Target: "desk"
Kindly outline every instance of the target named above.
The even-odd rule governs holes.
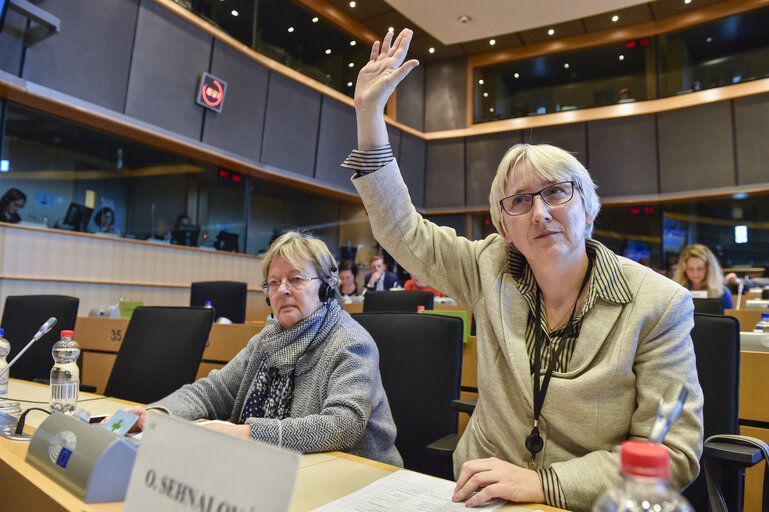
[[[306,512],[351,493],[399,468],[339,452],[303,455],[289,512]],[[114,512],[123,510],[123,503],[85,504],[42,473],[25,462],[28,443],[0,438],[0,478],[4,490],[13,489],[13,492],[3,492],[4,510],[22,510],[96,512]],[[9,396],[35,401],[47,401],[48,387],[27,382],[10,380]],[[94,413],[110,413],[130,402],[105,398],[83,392],[80,398],[97,400],[83,402],[79,405]],[[500,508],[502,512],[526,511],[539,509],[549,512],[556,512],[560,510],[543,505],[528,505],[518,506],[510,504]],[[29,424],[39,425],[44,418],[35,421],[31,415]]]

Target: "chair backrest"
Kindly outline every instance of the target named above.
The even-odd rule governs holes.
[[[5,331],[5,336],[11,344],[11,352],[6,360],[10,361],[25,347],[41,326],[45,322],[51,317],[57,318],[57,323],[51,330],[28,349],[9,371],[10,377],[26,380],[41,379],[48,380],[53,362],[51,351],[53,346],[60,337],[61,330],[74,330],[78,312],[79,299],[75,297],[55,295],[30,295],[26,296],[7,296],[0,325]]]
[[[761,296],[762,300],[769,300],[769,288],[764,288],[761,293],[763,294]]]
[[[460,318],[410,313],[363,313],[351,315],[372,335],[379,349],[381,377],[397,429],[396,446],[401,454],[406,468],[451,479],[451,458],[425,454],[427,445],[448,434],[457,433],[457,412],[451,406],[451,401],[459,398],[461,373],[463,325]]]
[[[146,404],[163,398],[183,385],[194,381],[209,335],[214,318],[213,310],[205,308],[164,307],[138,307],[134,311],[130,320],[105,389],[105,395]]]
[[[724,315],[724,308],[722,300],[719,298],[693,298],[695,313],[699,313],[717,315]]]
[[[738,434],[740,355],[739,323],[735,317],[694,313],[694,327],[691,332],[699,380],[704,396],[703,418],[705,438],[715,434]],[[684,493],[696,510],[707,511],[707,490],[703,472]],[[734,477],[724,475],[723,489],[728,499],[742,490],[737,488],[740,483],[735,473]]]
[[[434,296],[433,293],[424,291],[388,291],[368,292],[364,295],[363,312],[416,312],[419,305],[423,306],[427,309],[433,309]]]
[[[243,282],[223,281],[210,281],[206,282],[195,282],[191,284],[190,306],[197,307],[203,307],[207,301],[211,302],[215,312],[216,317],[226,317],[234,323],[244,323],[246,314],[247,288],[247,283]]]

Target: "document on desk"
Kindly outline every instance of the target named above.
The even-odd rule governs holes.
[[[468,511],[463,503],[450,501],[456,483],[439,479],[426,475],[404,470],[400,470],[380,479],[361,489],[342,498],[318,508],[312,512],[435,512]],[[496,510],[506,503],[505,500],[493,500],[486,505],[472,509],[478,512],[490,512]]]

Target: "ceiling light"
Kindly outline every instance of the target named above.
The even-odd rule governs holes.
[[[353,83],[354,82],[349,81],[351,82],[347,82],[347,86],[350,87],[352,87]]]
[[[353,62],[349,62],[351,63],[348,63],[348,68],[352,68],[354,67],[354,63]]]
[[[692,0],[684,0],[684,3],[687,4],[691,3]]]
[[[710,43],[711,41],[712,43],[712,37],[708,36],[706,39],[706,42]]]
[[[620,54],[622,55],[618,55],[620,56],[618,57],[620,61],[623,61],[624,59],[624,55]]]
[[[617,22],[619,20],[619,16],[618,15],[614,15],[613,17],[612,15],[611,21],[613,22]]]
[[[570,65],[569,67],[569,63],[565,63],[564,66],[565,69],[569,69]]]
[[[331,53],[331,49],[326,49],[325,52],[326,55],[330,55]]]
[[[551,28],[547,32],[549,36],[553,36],[555,32],[555,30]]]
[[[350,7],[352,8],[356,7],[356,2],[354,1],[350,1],[349,4]]]
[[[494,108],[492,107],[490,107],[489,110],[489,112],[493,113],[494,112]]]
[[[319,20],[319,18],[317,17],[313,17],[311,21],[314,23],[317,23]]]
[[[288,27],[287,31],[290,33],[294,32],[294,27]]]
[[[457,18],[457,22],[460,24],[466,24],[470,22],[472,18],[470,16],[466,15],[461,15]]]
[[[497,44],[496,43],[495,39],[490,39],[489,41],[489,45],[493,46],[493,45]]]
[[[394,27],[390,27],[388,28],[388,32],[389,32],[393,33],[394,31]]]
[[[484,84],[484,80],[483,79],[479,79],[478,82],[481,86],[482,85]]]
[[[428,50],[429,53],[432,54],[435,52],[435,48],[434,47],[430,47]]]
[[[349,45],[351,46],[355,46],[356,45],[356,41],[355,40],[351,40],[353,41],[350,41]]]
[[[515,72],[517,73],[514,73],[514,78],[517,78],[515,79],[519,78],[520,74],[519,76],[519,73]]]
[[[237,10],[232,10],[231,13],[231,15],[237,17],[239,14]]]
[[[484,92],[483,95],[483,97],[488,97],[488,92]]]

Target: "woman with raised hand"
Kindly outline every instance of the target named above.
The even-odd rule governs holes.
[[[658,402],[671,381],[683,382],[690,392],[683,411],[663,442],[671,453],[673,486],[684,487],[697,476],[702,448],[702,393],[698,382],[693,348],[689,333],[693,325],[693,303],[685,288],[630,260],[618,256],[590,237],[600,204],[590,175],[572,154],[550,145],[515,145],[503,156],[490,192],[490,214],[498,232],[474,243],[422,218],[414,208],[389,145],[383,113],[385,103],[397,85],[419,62],[405,59],[412,32],[406,28],[393,40],[392,33],[373,45],[369,62],[361,69],[354,94],[359,144],[342,166],[355,170],[353,181],[368,212],[375,238],[407,271],[420,276],[473,311],[478,331],[478,404],[454,454],[456,485],[454,499],[473,507],[495,496],[518,502],[542,502],[572,510],[587,510],[606,487],[619,480],[618,444],[629,438],[646,439],[654,420]]]

